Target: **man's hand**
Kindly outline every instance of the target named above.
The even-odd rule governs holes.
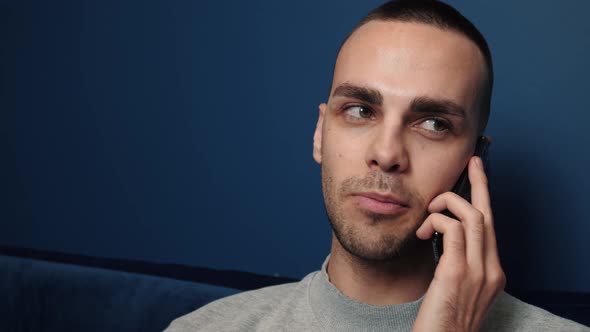
[[[452,192],[446,192],[433,199],[428,208],[430,215],[416,233],[420,239],[429,239],[435,231],[443,234],[443,244],[444,252],[436,269],[433,279],[425,296],[414,325],[413,331],[478,331],[492,302],[497,294],[504,289],[505,277],[499,261],[486,175],[480,158],[472,157],[468,166],[468,172],[471,189],[472,204]],[[441,214],[446,209],[459,218],[460,222]]]

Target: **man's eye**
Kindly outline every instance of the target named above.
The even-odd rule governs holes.
[[[369,119],[373,117],[373,115],[374,115],[372,110],[366,107],[358,105],[354,105],[356,106],[351,106],[346,108],[344,111],[347,116],[352,119],[355,120]]]
[[[434,118],[430,118],[422,122],[420,125],[421,128],[429,131],[438,132],[443,132],[449,129],[451,127],[450,126],[446,121]]]

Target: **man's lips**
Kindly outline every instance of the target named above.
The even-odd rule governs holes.
[[[386,195],[373,192],[364,192],[362,193],[355,193],[351,195],[352,199],[357,203],[359,207],[373,213],[386,215],[397,214],[408,209],[408,202],[392,195]]]

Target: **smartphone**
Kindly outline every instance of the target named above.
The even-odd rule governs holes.
[[[466,166],[452,190],[452,191],[470,202],[471,202],[471,188],[468,177],[468,171]],[[474,156],[480,157],[487,175],[489,160],[488,152],[490,143],[489,139],[484,136],[480,136],[477,141],[474,153]],[[437,265],[443,253],[443,235],[437,232],[435,232],[432,239],[433,250],[435,266]],[[452,218],[457,219],[450,211],[446,210],[441,213]]]

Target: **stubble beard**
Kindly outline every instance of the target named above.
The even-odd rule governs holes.
[[[336,184],[328,169],[322,165],[322,186],[326,210],[334,235],[344,249],[352,255],[362,260],[380,262],[396,260],[414,253],[423,241],[419,240],[415,234],[417,230],[426,216],[425,212],[416,214],[416,209],[424,205],[423,200],[420,195],[409,190],[396,178],[387,175],[382,172],[374,171],[363,177],[352,177],[345,180],[340,184]],[[388,192],[401,197],[408,201],[410,207],[414,207],[413,216],[409,210],[403,217],[413,219],[405,222],[411,222],[411,226],[400,227],[391,232],[379,234],[377,238],[367,239],[366,231],[361,223],[351,219],[344,211],[343,200],[347,194],[368,191]],[[362,211],[363,216],[370,220],[370,227],[375,226],[380,223],[391,222],[397,222],[392,216],[376,214],[366,211]]]

